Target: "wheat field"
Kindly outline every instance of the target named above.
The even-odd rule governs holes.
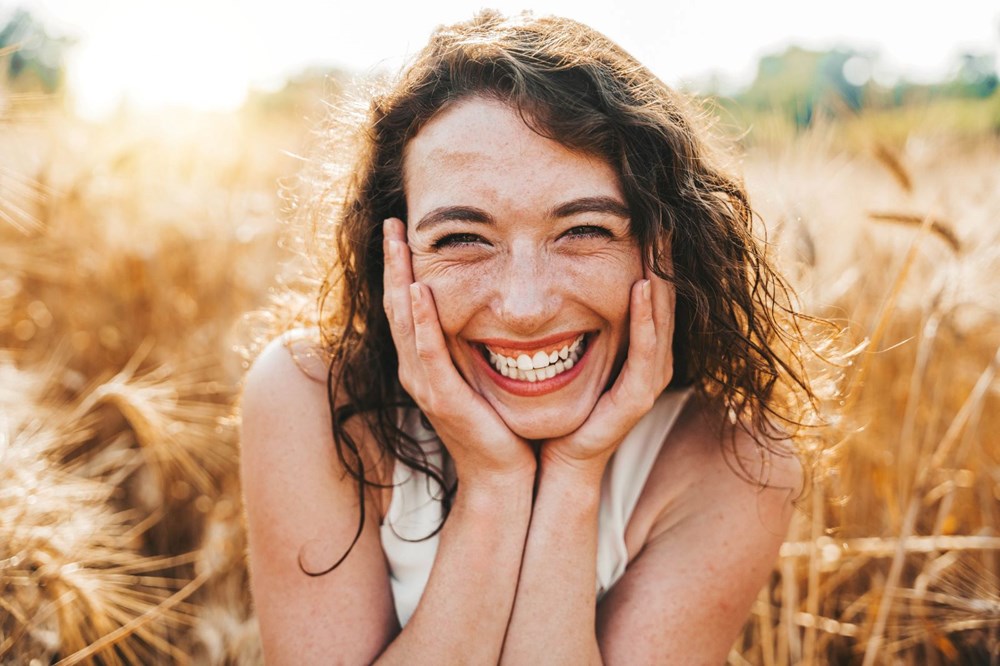
[[[297,232],[280,186],[301,168],[307,125],[300,116],[249,112],[224,116],[119,117],[94,125],[26,100],[0,120],[0,526],[0,664],[253,664],[262,661],[245,569],[238,474],[238,396],[241,377],[261,341],[295,312],[274,305],[275,296],[314,277],[289,249]],[[768,241],[799,292],[805,311],[837,321],[855,352],[828,406],[829,423],[807,448],[817,467],[770,581],[729,657],[729,664],[1000,664],[1000,436],[1000,136],[986,132],[956,136],[928,118],[910,119],[889,136],[875,119],[863,117],[818,123],[803,133],[764,124],[743,132],[739,164],[768,233]]]

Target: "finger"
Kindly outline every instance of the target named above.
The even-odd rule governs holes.
[[[630,321],[628,354],[620,375],[611,389],[609,397],[626,414],[639,410],[643,413],[648,410],[651,401],[650,396],[656,393],[654,382],[656,370],[655,364],[657,352],[657,334],[652,295],[652,284],[650,280],[642,280],[633,286],[630,305]]]
[[[641,280],[633,286],[630,302],[630,335],[628,353],[625,363],[613,386],[598,402],[588,422],[590,427],[578,434],[595,443],[619,441],[651,407],[658,392],[653,382],[655,369],[653,364],[656,353],[657,343],[652,304],[651,286],[649,280]]]
[[[389,297],[391,315],[390,323],[393,337],[398,346],[403,345],[408,346],[412,345],[412,334],[413,324],[409,288],[412,282],[411,271],[406,265],[408,257],[404,249],[403,244],[396,240],[390,239],[386,242],[388,247]]]
[[[408,248],[401,238],[405,238],[405,228],[401,221],[395,218],[390,218],[383,223],[385,270],[384,278],[386,293],[384,298],[391,333],[397,352],[400,379],[407,387],[414,388],[421,382],[419,364],[415,358],[412,313],[410,303],[409,287],[412,282],[412,270]]]
[[[427,399],[433,403],[432,411],[440,412],[442,406],[448,404],[457,407],[468,407],[468,402],[458,398],[471,391],[456,369],[450,355],[437,313],[432,293],[426,285],[416,282],[409,286],[414,328],[414,346],[416,359],[421,364],[426,384],[432,394]]]
[[[382,245],[383,255],[383,293],[382,297],[384,310],[391,327],[392,317],[392,283],[390,269],[391,271],[391,261],[388,236],[383,235]]]
[[[409,302],[409,287],[414,281],[412,269],[412,259],[407,242],[405,226],[402,221],[397,218],[389,218],[384,222],[383,232],[388,241],[392,258],[392,278],[397,298],[393,302],[393,307],[403,305],[407,324],[411,321]]]
[[[400,241],[405,243],[407,239],[406,236],[406,228],[404,223],[398,218],[387,218],[383,224],[383,236],[390,239]]]
[[[383,221],[383,235],[382,239],[383,261],[383,306],[387,316],[391,322],[392,316],[392,302],[393,288],[392,273],[393,263],[390,248],[390,242],[393,240],[400,240],[399,233],[399,227],[403,226],[401,222],[398,218],[389,218]]]
[[[657,342],[657,350],[654,362],[657,373],[658,384],[665,388],[672,377],[673,367],[673,341],[676,316],[676,289],[673,283],[661,278],[647,268],[646,275],[651,284],[653,315],[656,330]]]

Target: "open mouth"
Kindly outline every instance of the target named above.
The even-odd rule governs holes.
[[[531,352],[481,345],[481,350],[485,358],[495,370],[503,376],[514,380],[532,383],[553,378],[572,369],[585,352],[587,343],[587,334],[580,334],[575,339]]]

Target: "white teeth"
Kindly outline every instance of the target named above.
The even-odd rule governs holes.
[[[490,362],[493,366],[502,376],[521,381],[534,382],[550,379],[561,373],[569,370],[578,362],[584,336],[580,335],[573,343],[558,350],[549,352],[539,351],[530,356],[526,354],[520,354],[515,358],[509,357],[486,348]]]

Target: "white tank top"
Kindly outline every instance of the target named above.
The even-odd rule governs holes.
[[[625,534],[626,528],[661,447],[682,409],[691,390],[663,392],[651,409],[628,434],[608,463],[602,481],[599,512],[596,592],[599,600],[624,573],[628,562]],[[394,468],[392,497],[380,534],[382,547],[388,562],[396,612],[401,626],[405,625],[414,612],[428,580],[439,542],[439,534],[426,538],[438,528],[442,519],[442,488],[425,474],[413,470],[397,461]],[[435,436],[421,425],[419,412],[410,409],[403,417],[402,429],[416,438],[426,452],[428,463],[438,469],[442,468],[441,446]]]

